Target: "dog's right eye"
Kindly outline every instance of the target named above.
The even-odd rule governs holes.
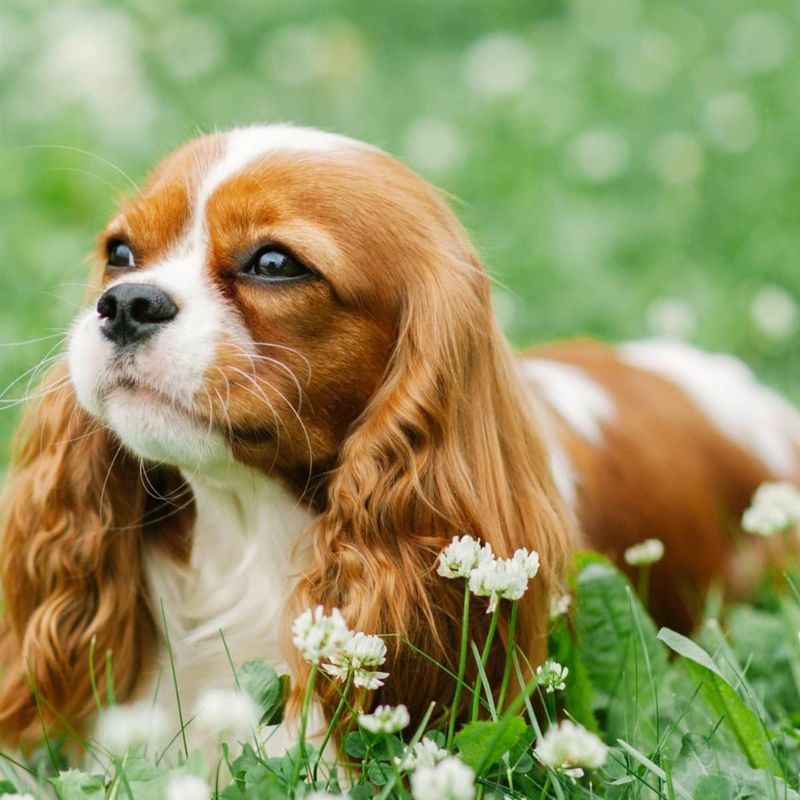
[[[107,266],[114,268],[130,268],[135,266],[135,258],[131,247],[126,242],[119,240],[112,240],[108,245],[108,249]]]

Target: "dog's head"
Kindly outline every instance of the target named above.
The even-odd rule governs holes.
[[[197,139],[163,161],[138,195],[125,204],[99,238],[98,295],[74,326],[69,349],[70,376],[82,407],[111,428],[128,448],[145,458],[195,468],[232,458],[291,479],[334,461],[345,435],[384,379],[399,338],[417,334],[405,329],[412,308],[419,317],[430,305],[429,320],[442,328],[455,308],[478,300],[485,308],[486,281],[460,228],[435,192],[396,161],[370,147],[343,137],[284,125],[241,129]],[[436,341],[432,332],[416,344],[422,370]]]
[[[563,565],[567,528],[509,354],[492,314],[488,279],[461,227],[437,191],[389,155],[340,136],[285,125],[238,129],[193,141],[163,161],[136,196],[125,202],[101,236],[90,304],[73,326],[68,352],[68,382],[59,366],[30,415],[10,491],[3,562],[10,628],[5,649],[16,660],[0,702],[0,720],[20,730],[33,713],[19,686],[30,670],[55,706],[78,720],[91,709],[91,694],[77,690],[91,637],[112,648],[121,692],[133,686],[153,617],[138,572],[142,536],[174,537],[176,533],[147,523],[170,518],[153,514],[142,481],[151,469],[218,470],[235,461],[276,477],[318,513],[309,532],[314,552],[289,606],[337,605],[358,629],[406,635],[440,659],[452,661],[461,593],[433,575],[436,554],[452,535],[467,532],[485,539],[501,554],[523,544],[540,552],[543,568],[527,601],[532,609],[520,628],[521,641],[540,644],[546,620],[545,598]],[[441,677],[420,661],[397,672],[424,704]],[[56,647],[69,654],[60,665],[52,657]]]

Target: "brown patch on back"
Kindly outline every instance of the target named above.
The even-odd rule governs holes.
[[[606,554],[633,577],[637,571],[623,563],[624,549],[652,536],[665,542],[665,558],[652,569],[649,606],[658,622],[682,630],[689,630],[701,611],[706,588],[717,580],[736,592],[732,572],[732,559],[745,543],[737,537],[741,515],[757,486],[772,477],[764,463],[718,431],[681,389],[658,374],[621,363],[612,347],[583,340],[539,347],[527,355],[577,366],[609,392],[617,410],[604,425],[603,443],[596,448],[563,426],[562,441],[578,476],[578,517],[588,546]]]

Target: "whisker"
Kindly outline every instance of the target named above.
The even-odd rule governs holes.
[[[232,369],[241,375],[248,381],[253,384],[254,388],[247,386],[241,387],[255,396],[260,397],[268,405],[272,415],[275,428],[275,449],[272,462],[269,469],[272,470],[275,466],[280,449],[281,433],[281,420],[272,402],[255,380],[254,377],[237,368],[233,367]],[[239,438],[239,444],[250,449],[257,449],[257,447],[243,442]],[[227,382],[227,376],[224,376]]]
[[[57,166],[55,167],[50,167],[43,171],[43,174],[58,172],[72,172],[82,174],[92,178],[103,184],[114,192],[118,191],[118,187],[113,184],[109,181],[94,173],[77,167],[65,166]]]
[[[26,392],[23,398],[17,398],[9,399],[4,402],[17,403],[21,401],[25,402],[29,396],[28,391],[31,383],[44,368],[63,357],[63,353],[48,355],[61,343],[57,343],[54,347],[49,350],[47,355],[35,365],[24,372],[9,384],[0,393],[0,401],[4,398],[11,389],[30,375],[30,378],[26,387]]]
[[[216,386],[213,387],[220,403],[220,407],[222,411],[226,428],[229,433],[233,433],[233,427],[228,408],[231,400],[231,387],[230,382],[226,374],[219,366],[215,366],[216,370],[220,373],[225,383],[226,389],[226,399],[224,402]]]
[[[312,476],[312,472],[313,450],[311,444],[310,437],[306,426],[297,410],[289,401],[284,394],[262,376],[258,376],[258,380],[262,382],[269,388],[277,394],[286,404],[296,418],[303,432],[307,444],[309,459],[309,469],[306,486],[310,483]],[[234,371],[238,372],[252,381],[257,387],[256,377],[247,374],[237,368],[233,367]]]
[[[73,308],[78,311],[83,311],[87,308],[85,304],[73,301],[66,298],[62,295],[55,292],[42,292],[43,296],[55,299]]]
[[[208,425],[208,432],[209,436],[212,434],[214,418],[213,402],[207,387],[204,387],[204,391],[208,407],[208,414],[209,418]],[[221,407],[223,407],[222,399],[216,387],[214,387],[215,392],[219,398]]]
[[[278,349],[285,350],[298,356],[305,362],[308,372],[307,383],[310,382],[312,374],[312,367],[308,358],[300,351],[294,348],[272,342],[254,341],[252,344],[256,346],[272,347]]]
[[[88,431],[76,436],[54,442],[54,445],[63,445],[61,444],[69,445],[94,435],[106,427],[103,423],[98,421],[90,427]],[[71,416],[75,413],[76,409],[74,407]]]
[[[107,485],[114,467],[116,461],[124,446],[120,443],[116,449],[107,469],[105,477],[102,486],[98,506],[102,509],[103,502]]]
[[[55,384],[42,391],[38,391],[20,398],[10,398],[0,401],[0,411],[9,409],[26,404],[33,400],[37,400],[62,390],[70,384],[70,377],[65,377]]]
[[[247,381],[253,385],[253,388],[245,385],[241,387],[255,396],[260,398],[269,406],[275,420],[276,424],[280,425],[280,420],[276,412],[274,405],[261,386],[259,386],[255,376],[247,373],[236,367],[228,367],[243,377]],[[265,381],[270,389],[273,387]]]
[[[59,330],[58,332],[43,336],[26,340],[23,340],[15,342],[0,342],[0,348],[24,346],[49,340],[59,336],[66,338],[67,331]]]
[[[142,517],[132,524],[119,526],[112,526],[107,529],[107,532],[120,533],[139,529],[146,525],[152,525],[168,519],[178,514],[185,509],[191,506],[194,501],[194,497],[188,480],[195,475],[198,469],[195,469],[189,479],[184,480],[180,487],[185,487],[189,494],[189,498],[178,506],[174,506],[166,513],[153,518],[148,518],[146,513]],[[172,503],[171,499],[165,502]]]
[[[241,351],[250,361],[254,375],[256,371],[255,366],[255,361],[263,361],[267,363],[274,364],[283,369],[289,376],[297,389],[299,397],[299,403],[298,408],[302,408],[302,401],[303,391],[300,383],[295,374],[288,365],[275,358],[261,354],[253,354]]]
[[[135,191],[139,192],[139,186],[122,168],[105,158],[91,151],[81,148],[72,146],[55,144],[32,144],[20,146],[20,149],[60,149],[87,155],[95,159],[109,167],[115,171],[128,182]]]

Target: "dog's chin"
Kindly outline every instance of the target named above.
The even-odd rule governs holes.
[[[145,459],[193,470],[230,461],[230,453],[224,436],[218,431],[192,417],[189,413],[164,399],[151,389],[144,387],[118,386],[105,393],[100,405],[102,421],[113,430],[123,445],[134,454]]]

